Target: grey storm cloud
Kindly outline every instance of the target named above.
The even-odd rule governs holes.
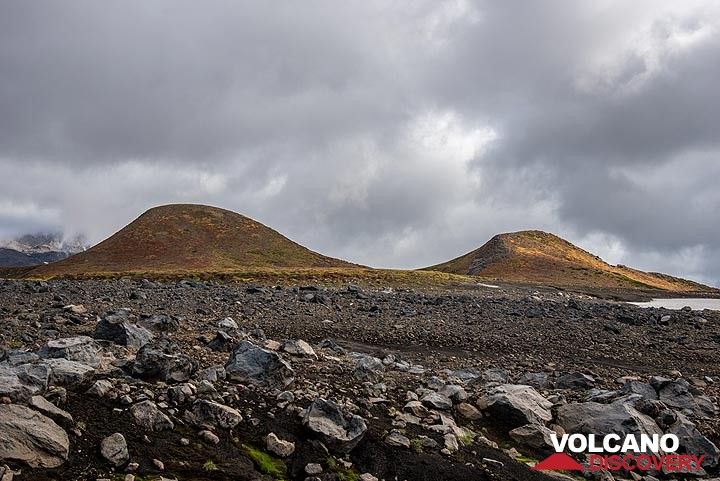
[[[374,266],[417,267],[441,261],[473,249],[497,232],[535,227],[553,231],[612,261],[720,284],[720,161],[720,89],[720,7],[711,1],[529,1],[285,2],[185,1],[67,2],[8,0],[0,5],[0,236],[59,229],[99,241],[152,205],[173,202],[209,203],[245,213],[319,251]]]

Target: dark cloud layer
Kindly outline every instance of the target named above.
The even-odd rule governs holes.
[[[11,0],[0,4],[0,236],[57,227],[98,241],[152,205],[177,201],[210,203],[246,213],[323,252],[378,266],[413,267],[431,264],[472,249],[499,231],[536,228],[554,231],[611,260],[720,284],[719,151],[720,8],[711,1],[487,2],[477,1],[347,2],[317,1],[294,3],[207,1],[59,2]]]

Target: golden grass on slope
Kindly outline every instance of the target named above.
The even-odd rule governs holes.
[[[140,279],[145,278],[161,280],[170,280],[186,278],[212,280],[255,282],[265,284],[278,283],[294,285],[303,283],[307,284],[338,285],[354,284],[373,285],[380,287],[444,287],[477,284],[478,279],[473,277],[432,271],[410,270],[375,269],[358,267],[354,268],[339,268],[259,268],[229,269],[218,271],[209,271],[185,269],[156,271],[141,270],[118,272],[96,272],[81,274],[45,275],[39,276],[33,273],[26,274],[23,278],[39,280],[62,279],[115,279],[121,277]]]
[[[480,248],[448,262],[430,268],[438,271],[475,275],[508,282],[531,284],[545,284],[566,287],[574,287],[624,289],[655,289],[676,292],[714,291],[713,289],[695,282],[666,275],[645,272],[621,266],[612,266],[596,256],[552,234],[539,231],[524,231],[496,236]]]

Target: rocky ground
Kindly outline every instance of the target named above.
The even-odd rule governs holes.
[[[549,432],[610,432],[677,433],[683,452],[704,453],[706,476],[717,476],[720,459],[718,407],[720,312],[645,309],[554,290],[468,286],[452,290],[404,290],[394,289],[250,286],[246,284],[186,281],[162,282],[124,280],[35,282],[0,280],[0,480],[325,480],[550,480],[549,474],[531,470],[530,465],[550,454]],[[612,480],[607,472],[595,478]]]

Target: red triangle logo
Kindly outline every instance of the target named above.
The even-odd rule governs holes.
[[[534,470],[546,470],[569,471],[582,471],[584,470],[583,466],[570,456],[564,453],[555,453],[533,467]]]

